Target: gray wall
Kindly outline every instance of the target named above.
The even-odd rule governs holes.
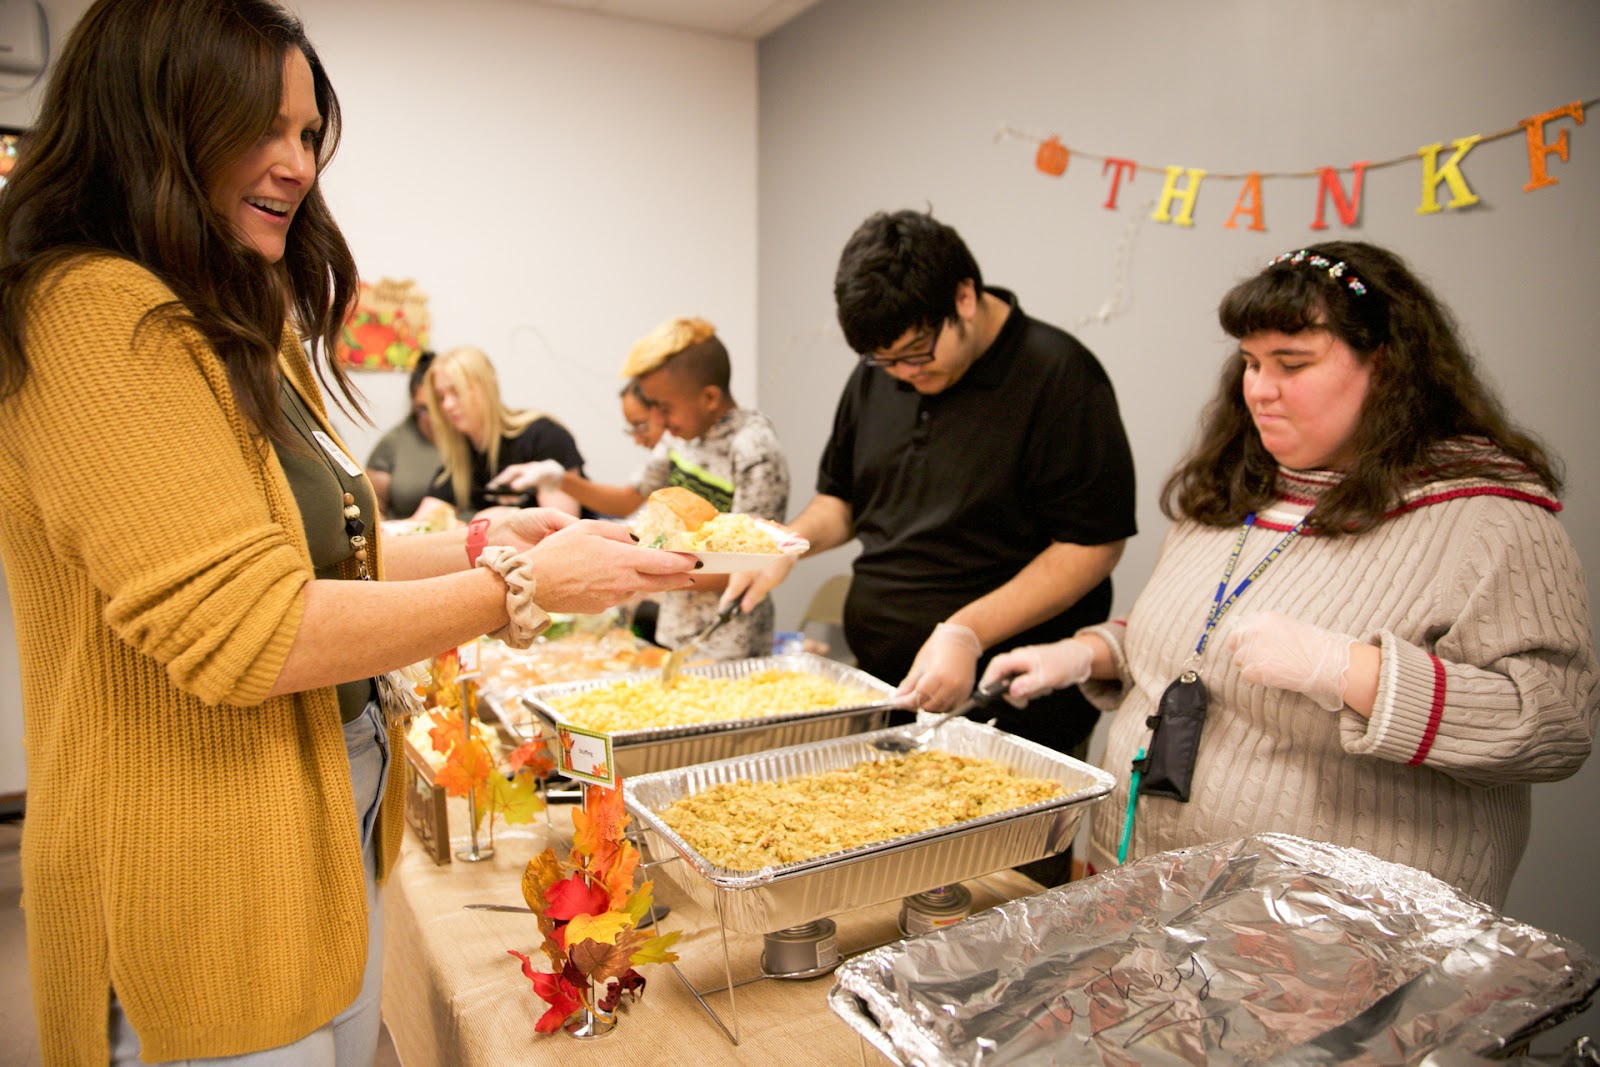
[[[1161,177],[1143,172],[1122,194],[1123,212],[1109,212],[1099,163],[1077,157],[1060,180],[1033,170],[1033,143],[993,138],[1006,123],[1089,152],[1225,172],[1295,170],[1408,155],[1423,145],[1508,128],[1523,118],[1599,92],[1600,5],[1584,0],[1515,4],[1350,0],[1336,5],[1240,0],[1193,5],[1140,0],[1092,4],[1037,0],[827,0],[760,42],[760,331],[762,392],[804,488],[814,469],[850,359],[832,316],[831,275],[845,236],[873,209],[929,206],[966,236],[990,282],[1015,288],[1028,312],[1072,329],[1101,357],[1116,385],[1138,466],[1141,527],[1116,575],[1118,611],[1126,610],[1148,575],[1165,524],[1155,505],[1158,486],[1182,451],[1229,347],[1213,318],[1219,295],[1275,253],[1313,241],[1314,181],[1266,182],[1266,233],[1223,229],[1241,184],[1223,180],[1202,185],[1192,229],[1140,221]],[[1497,382],[1515,416],[1543,434],[1570,467],[1564,519],[1588,570],[1592,603],[1600,570],[1600,496],[1584,463],[1598,456],[1593,278],[1600,263],[1600,128],[1570,127],[1571,162],[1551,161],[1560,184],[1526,194],[1527,156],[1520,136],[1478,146],[1463,167],[1482,204],[1467,210],[1420,216],[1421,166],[1415,161],[1369,174],[1357,237],[1388,245],[1407,257],[1457,311],[1489,377]],[[1512,892],[1507,913],[1600,949],[1599,760],[1568,781],[1537,789],[1535,837]],[[847,553],[806,561],[780,596],[780,618],[794,617],[823,576],[848,569]],[[1113,292],[1118,248],[1131,219],[1134,226],[1123,316],[1080,326]]]

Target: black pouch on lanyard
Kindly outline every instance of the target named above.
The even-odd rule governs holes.
[[[1208,690],[1195,672],[1186,670],[1178,679],[1169,685],[1161,697],[1156,714],[1146,719],[1153,733],[1141,766],[1140,795],[1169,798],[1184,802],[1189,801],[1193,773],[1208,705]]]

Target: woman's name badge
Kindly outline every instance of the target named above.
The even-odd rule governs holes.
[[[313,430],[312,436],[331,458],[351,477],[357,477],[362,473],[362,469],[336,444],[334,440],[321,430]]]

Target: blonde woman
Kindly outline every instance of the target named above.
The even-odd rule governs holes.
[[[494,367],[485,352],[473,347],[457,347],[438,357],[427,374],[425,392],[438,447],[443,463],[417,513],[430,509],[436,499],[456,507],[464,517],[484,508],[509,501],[503,495],[486,492],[487,484],[507,466],[539,460],[555,460],[568,470],[582,470],[583,459],[570,432],[554,419],[535,411],[510,409],[503,403]],[[579,516],[582,508],[572,496],[557,489],[539,489],[537,503]]]

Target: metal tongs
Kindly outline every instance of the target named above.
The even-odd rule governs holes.
[[[736,600],[720,610],[716,619],[706,628],[699,633],[691,637],[669,653],[662,666],[660,684],[664,687],[671,688],[684,662],[702,641],[722,625],[741,612],[740,602]]]
[[[952,718],[969,716],[974,712],[988,707],[1008,691],[1014,675],[1001,678],[976,689],[970,697],[931,721],[918,725],[913,729],[881,737],[872,743],[876,749],[887,752],[902,754],[925,749],[938,729]]]

